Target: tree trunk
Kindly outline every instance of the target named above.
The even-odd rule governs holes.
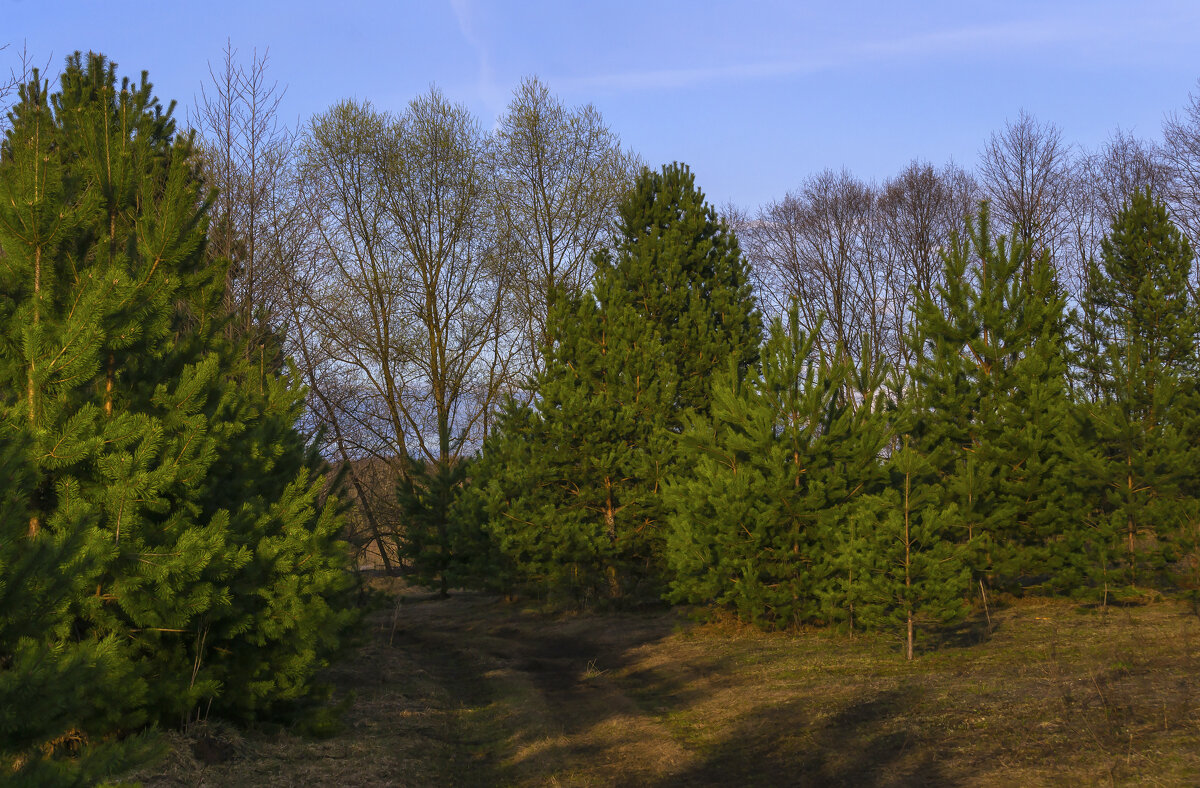
[[[912,602],[911,554],[912,542],[910,530],[910,514],[911,474],[906,471],[905,476],[904,501],[904,517],[905,529],[904,536],[905,556],[904,560],[905,572],[905,591],[908,602],[907,613],[907,660],[913,661],[914,621]]]
[[[1128,544],[1130,568],[1130,579],[1131,583],[1136,583],[1135,527],[1134,519],[1132,515],[1132,510],[1134,494],[1134,486],[1132,472],[1132,456],[1130,453],[1127,457],[1127,488],[1129,492],[1129,498],[1130,512],[1127,516]]]
[[[34,358],[30,358],[28,373],[28,412],[30,433],[36,435],[37,412],[35,390],[36,362]],[[34,250],[34,305],[32,321],[36,326],[39,321],[40,302],[41,247]],[[40,522],[35,510],[29,521],[28,533],[30,538],[36,537],[40,527]]]
[[[604,516],[606,531],[611,543],[615,545],[616,541],[615,512],[611,478],[605,477],[606,493]],[[611,563],[606,570],[609,587],[610,598],[616,599],[621,596],[621,590],[616,568]]]
[[[606,528],[606,532],[611,542],[615,544],[616,540],[615,517],[615,508],[613,499],[612,482],[610,478],[606,477],[605,481],[606,491],[606,497],[604,515],[604,520]]]
[[[914,626],[913,613],[911,608],[909,608],[907,618],[907,660],[911,662],[914,658]]]
[[[113,407],[112,399],[113,395],[115,367],[115,354],[110,351],[107,361],[105,389],[104,411],[107,418],[111,418]]]
[[[361,482],[358,478],[356,470],[351,463],[339,437],[339,450],[343,460],[349,467],[350,481],[356,492],[360,509],[367,520],[372,539],[377,545],[385,571],[388,576],[394,576],[395,572],[388,555],[387,549],[382,537],[374,512],[366,498],[366,492]]]

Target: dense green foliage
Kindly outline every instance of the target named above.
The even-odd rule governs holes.
[[[911,363],[888,381],[871,350],[822,354],[792,308],[788,324],[776,321],[758,359],[735,331],[723,355],[698,317],[707,306],[677,298],[679,287],[655,287],[676,275],[668,242],[629,230],[658,204],[644,181],[623,209],[624,234],[616,259],[602,258],[590,294],[558,303],[551,324],[555,337],[533,406],[511,405],[486,444],[467,496],[499,550],[493,557],[514,586],[574,600],[628,594],[638,578],[663,579],[668,600],[729,607],[746,619],[768,626],[812,623],[901,629],[911,658],[916,631],[957,622],[991,591],[1064,593],[1101,599],[1143,583],[1164,591],[1195,585],[1198,529],[1196,311],[1185,282],[1192,253],[1161,207],[1147,194],[1135,195],[1117,218],[1073,325],[1048,255],[992,233],[987,204],[943,252],[941,283],[933,292],[917,291],[908,340]],[[728,287],[725,298],[741,304],[740,288]],[[711,380],[706,394],[695,382],[701,374]]]
[[[206,209],[188,138],[176,135],[171,113],[156,101],[144,76],[139,84],[116,81],[115,66],[96,55],[70,57],[57,94],[35,80],[23,88],[0,154],[0,436],[17,454],[24,472],[13,495],[22,502],[28,545],[8,568],[34,562],[46,588],[58,587],[60,573],[72,566],[69,587],[57,595],[49,631],[106,671],[103,725],[84,722],[80,737],[148,720],[186,721],[216,710],[237,715],[260,715],[307,696],[315,671],[328,662],[352,616],[340,602],[349,586],[336,499],[327,497],[319,460],[295,429],[303,399],[290,377],[248,364],[220,331],[224,272],[205,255]],[[7,654],[18,646],[5,635],[0,646]],[[47,694],[73,693],[74,681]]]
[[[681,472],[667,487],[671,515],[667,554],[672,571],[672,598],[682,601],[727,603],[751,620],[780,624],[818,620],[854,622],[854,610],[862,595],[861,544],[853,530],[853,503],[860,496],[878,491],[884,478],[877,459],[888,440],[888,427],[875,396],[883,383],[878,370],[866,370],[859,380],[844,358],[825,358],[815,351],[814,335],[803,332],[793,308],[787,328],[776,320],[762,354],[761,373],[744,379],[732,365],[714,386],[711,417],[695,414],[682,438]],[[854,402],[850,391],[867,391],[866,402]]]
[[[1079,511],[1069,453],[1073,444],[1071,410],[1066,380],[1065,307],[1046,254],[1033,258],[1025,244],[992,239],[987,206],[944,255],[944,282],[936,295],[919,293],[911,340],[915,358],[903,406],[911,416],[912,446],[931,465],[947,503],[957,507],[956,540],[967,546],[974,569],[1001,585],[1061,567],[1061,535],[1073,528]]]
[[[462,492],[475,467],[471,461],[457,461],[449,464],[411,460],[405,476],[398,480],[398,497],[405,528],[397,554],[408,568],[408,576],[414,583],[438,587],[444,596],[452,586],[487,585],[493,583],[494,559],[487,535],[479,529],[479,514],[468,512],[467,507],[479,504],[474,497],[463,502]]]
[[[916,628],[945,625],[961,620],[969,610],[965,600],[971,578],[967,546],[958,541],[956,528],[959,513],[926,459],[910,446],[907,434],[884,465],[889,477],[881,493],[863,498],[853,513],[855,530],[863,535],[863,587],[858,620],[868,627],[905,629],[907,659],[913,659]]]
[[[803,620],[907,628],[910,653],[914,626],[948,624],[964,615],[973,572],[987,582],[1015,585],[1060,578],[1079,506],[1070,458],[1072,411],[1067,390],[1064,306],[1046,256],[1030,260],[1025,246],[992,240],[986,207],[944,256],[943,284],[936,293],[918,293],[910,341],[915,361],[884,398],[882,371],[820,356],[793,316],[789,328],[776,323],[764,351],[761,376],[742,382],[727,376],[716,383],[711,418],[695,418],[683,441],[691,455],[668,487],[673,528],[668,552],[675,600],[728,604],[753,621],[776,624]]]
[[[0,648],[0,772],[6,775],[5,784],[37,786],[93,784],[106,775],[140,759],[147,751],[148,740],[135,738],[118,741],[109,735],[120,728],[139,724],[143,718],[137,708],[146,690],[145,681],[135,674],[116,636],[79,641],[71,636],[71,603],[94,587],[110,547],[82,507],[61,509],[51,527],[30,535],[26,480],[22,465],[26,451],[20,436],[0,437]]]
[[[519,585],[577,601],[598,598],[654,598],[662,588],[664,564],[664,483],[676,463],[676,437],[686,412],[707,413],[711,375],[729,364],[744,372],[756,361],[761,324],[750,295],[746,266],[731,232],[705,202],[686,166],[670,165],[657,172],[645,171],[620,207],[614,250],[597,256],[591,289],[580,296],[559,295],[551,311],[551,337],[533,406],[510,406],[484,447],[477,475],[487,526]]]
[[[1101,258],[1089,270],[1088,298],[1083,306],[1088,341],[1084,347],[1095,375],[1093,396],[1084,402],[1079,416],[1086,436],[1079,449],[1079,480],[1090,504],[1083,512],[1088,532],[1085,549],[1087,571],[1106,596],[1170,582],[1170,570],[1196,551],[1196,525],[1200,523],[1198,462],[1197,333],[1200,328],[1200,313],[1188,279],[1193,254],[1186,239],[1171,222],[1164,206],[1146,193],[1137,193],[1119,214],[1101,248]]]

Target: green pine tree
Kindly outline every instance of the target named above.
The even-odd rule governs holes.
[[[220,333],[218,343],[223,374],[212,382],[209,439],[213,441],[215,458],[194,493],[208,511],[230,510],[229,559],[209,580],[232,601],[193,619],[194,637],[188,649],[176,650],[198,674],[208,670],[221,689],[211,708],[242,718],[286,712],[318,700],[327,688],[313,684],[315,676],[349,645],[346,635],[360,616],[352,607],[353,581],[349,568],[350,552],[343,539],[342,503],[330,492],[338,489],[338,480],[331,481],[315,444],[308,444],[296,428],[306,403],[296,370],[286,363],[281,374],[245,360],[250,357],[227,345]]]
[[[220,308],[224,275],[205,256],[206,209],[188,138],[176,135],[171,113],[154,99],[149,81],[116,83],[115,66],[98,55],[69,57],[58,93],[35,81],[24,89],[0,155],[0,293],[0,375],[5,423],[33,436],[25,460],[31,475],[28,531],[37,535],[82,501],[89,507],[110,550],[93,587],[73,600],[77,638],[120,638],[138,674],[147,681],[146,704],[152,716],[176,721],[217,709],[249,715],[302,697],[333,650],[349,617],[339,601],[347,583],[336,499],[327,498],[318,460],[294,429],[303,400],[292,376],[252,367],[222,336]]]
[[[863,528],[856,513],[860,500],[882,490],[889,482],[882,459],[895,440],[895,391],[890,391],[883,361],[871,352],[864,339],[858,368],[843,363],[841,389],[843,399],[839,418],[830,424],[828,439],[835,445],[834,462],[824,472],[839,481],[837,485],[825,484],[829,501],[824,514],[827,522],[823,537],[825,549],[825,578],[815,589],[822,600],[825,621],[847,625],[852,634],[862,622],[858,612],[870,594],[870,572],[879,561],[871,530]]]
[[[1061,570],[1064,535],[1071,530],[1079,505],[1072,480],[1070,403],[1065,342],[1065,304],[1046,254],[1033,259],[1025,245],[992,238],[987,205],[944,255],[944,282],[937,295],[919,294],[911,339],[915,360],[910,371],[913,390],[906,397],[912,418],[913,448],[934,468],[947,500],[955,505],[957,541],[969,546],[972,566],[996,584],[1036,581],[1043,575]]]
[[[604,585],[604,579],[597,570],[596,545],[583,529],[564,527],[559,505],[562,499],[555,466],[558,455],[547,452],[546,423],[533,407],[509,399],[497,416],[497,427],[487,439],[476,462],[471,481],[451,513],[464,530],[475,529],[488,537],[489,553],[471,557],[491,567],[487,585],[505,593],[532,592],[558,603],[579,604]]]
[[[490,550],[486,536],[476,526],[477,516],[460,511],[461,506],[459,501],[473,469],[471,462],[431,463],[410,458],[408,474],[398,481],[398,498],[405,525],[404,539],[399,548],[399,555],[407,564],[410,577],[418,584],[438,587],[442,595],[446,595],[451,586],[478,585],[487,578]]]
[[[777,319],[762,353],[762,372],[744,380],[734,364],[715,383],[710,418],[694,413],[682,438],[682,467],[689,469],[667,485],[667,501],[671,512],[667,555],[671,570],[671,599],[695,603],[713,603],[734,608],[742,618],[764,625],[785,625],[808,621],[839,621],[854,626],[856,607],[865,588],[863,543],[849,516],[858,497],[877,492],[882,479],[878,458],[888,439],[888,427],[873,396],[856,402],[848,392],[878,392],[881,383],[878,368],[853,369],[843,358],[829,359],[816,352],[815,335],[802,331],[794,306],[787,326]]]
[[[705,200],[686,164],[665,165],[660,172],[644,171],[620,206],[615,247],[611,255],[605,254],[592,290],[605,312],[628,307],[655,329],[661,350],[649,349],[660,364],[675,368],[663,424],[677,432],[686,409],[707,413],[712,374],[723,370],[732,358],[743,375],[757,361],[762,332],[761,319],[752,297],[748,265],[733,233]]]
[[[787,624],[812,617],[816,606],[809,577],[815,545],[815,527],[800,512],[794,517],[779,496],[781,486],[786,490],[786,460],[781,444],[776,439],[776,416],[752,379],[744,381],[731,369],[714,382],[710,420],[695,416],[682,436],[683,464],[690,465],[690,472],[680,475],[665,488],[671,512],[667,534],[666,555],[671,579],[668,600],[730,607],[742,618],[762,625]],[[795,335],[802,353],[809,355],[814,350],[811,336]]]
[[[71,637],[71,603],[94,585],[110,548],[95,524],[94,510],[81,500],[56,512],[56,519],[33,535],[29,534],[28,479],[22,465],[26,455],[25,435],[0,434],[0,783],[25,786],[90,786],[141,761],[152,752],[152,740],[144,736],[121,739],[116,734],[144,719],[137,710],[146,685],[135,675],[118,638],[78,641]]]
[[[943,253],[944,281],[936,294],[915,292],[914,317],[907,340],[912,346],[912,360],[903,394],[903,404],[911,416],[911,444],[933,468],[938,482],[954,488],[952,494],[956,504],[955,541],[976,546],[981,542],[981,476],[977,453],[968,450],[977,444],[976,427],[984,393],[974,380],[978,360],[966,350],[981,332],[978,317],[972,313],[972,285],[969,271],[972,248],[971,235],[969,231],[966,237],[954,236],[949,249]]]
[[[657,596],[663,584],[663,483],[675,465],[675,440],[686,411],[707,412],[711,374],[730,362],[746,371],[756,360],[761,327],[749,290],[747,268],[733,235],[705,201],[687,167],[675,164],[656,172],[644,171],[621,206],[613,252],[598,254],[591,289],[580,297],[556,297],[550,320],[551,339],[533,410],[510,410],[483,451],[479,484],[489,492],[487,514],[489,528],[514,567],[531,585],[578,599]],[[524,457],[531,451],[538,453],[531,467],[503,467],[488,456]],[[517,447],[520,440],[535,441],[529,449]]]
[[[1077,456],[1081,478],[1094,503],[1087,515],[1088,537],[1079,556],[1093,580],[1094,590],[1106,599],[1165,581],[1164,571],[1192,548],[1193,524],[1197,522],[1196,428],[1197,334],[1200,318],[1188,283],[1193,252],[1184,236],[1171,221],[1166,208],[1147,191],[1134,194],[1115,218],[1109,236],[1102,241],[1100,261],[1091,265],[1081,321],[1092,327],[1085,366],[1096,368],[1096,397],[1083,403],[1080,413],[1084,437]]]
[[[592,294],[560,302],[552,313],[552,326],[564,328],[538,382],[538,398],[532,424],[525,425],[534,442],[531,449],[542,454],[533,467],[516,472],[521,476],[543,472],[538,491],[514,507],[533,516],[522,516],[501,506],[489,513],[493,533],[513,557],[515,567],[524,573],[524,565],[559,564],[547,579],[557,578],[554,586],[543,588],[550,595],[586,603],[603,598],[653,598],[658,593],[662,508],[660,488],[670,467],[672,443],[662,422],[672,410],[675,379],[672,367],[661,363],[662,346],[650,322],[621,300],[624,292],[611,290],[613,266],[600,260]],[[501,436],[515,428],[502,419],[497,430]],[[540,514],[527,511],[530,505],[542,510]]]
[[[1003,471],[992,522],[995,533],[1009,549],[1000,551],[993,569],[1003,577],[1059,588],[1073,582],[1070,563],[1081,528],[1080,516],[1084,509],[1084,494],[1077,478],[1076,449],[1080,440],[1069,378],[1073,359],[1067,345],[1069,328],[1064,297],[1046,253],[1030,261],[1028,278],[1022,281],[1017,325],[1022,349],[1013,362],[1007,394],[996,403],[993,457]]]
[[[966,546],[955,539],[955,523],[959,516],[953,503],[948,503],[933,467],[911,447],[907,434],[887,462],[890,484],[884,493],[862,499],[854,514],[860,529],[871,534],[869,588],[860,609],[861,620],[868,626],[905,631],[906,659],[914,659],[916,631],[921,627],[943,626],[962,620],[969,608],[964,601],[972,580]]]

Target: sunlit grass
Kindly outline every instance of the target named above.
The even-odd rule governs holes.
[[[1172,603],[1102,610],[1061,601],[1010,600],[992,613],[993,625],[973,621],[957,632],[927,635],[916,661],[905,662],[899,635],[857,633],[854,637],[822,630],[765,633],[724,617],[700,624],[673,610],[638,614],[556,615],[526,611],[487,596],[465,595],[403,603],[392,633],[392,610],[379,612],[373,644],[330,675],[342,692],[357,692],[340,734],[321,742],[289,733],[220,729],[224,749],[206,764],[194,738],[176,737],[176,753],[153,774],[140,775],[147,785],[586,785],[1141,784],[1191,785],[1200,780],[1200,621],[1188,605]]]

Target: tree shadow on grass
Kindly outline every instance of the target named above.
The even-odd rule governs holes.
[[[827,719],[814,719],[803,701],[791,701],[749,715],[714,746],[707,748],[702,761],[660,783],[658,788],[672,788],[697,785],[730,786],[939,786],[954,784],[939,770],[933,751],[911,736],[904,719],[913,702],[912,690],[894,690],[860,698]]]
[[[927,652],[935,652],[949,648],[968,648],[975,647],[987,642],[1002,627],[999,618],[990,618],[980,612],[952,625],[928,629],[922,632],[918,642],[918,651]],[[993,608],[991,615],[995,616],[997,608]]]
[[[656,643],[674,632],[677,619],[668,613],[648,614],[541,615],[513,609],[485,597],[463,596],[442,601],[424,600],[408,608],[400,626],[389,634],[390,647],[406,653],[443,690],[446,707],[440,736],[455,750],[447,775],[454,784],[486,785],[532,781],[540,774],[613,757],[609,750],[622,748],[620,732],[597,733],[611,719],[637,714],[636,704],[613,679],[631,664],[639,648]]]

